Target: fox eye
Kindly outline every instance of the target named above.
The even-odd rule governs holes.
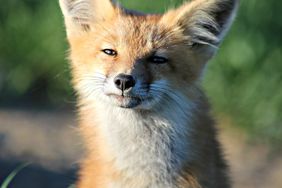
[[[158,64],[163,64],[168,62],[168,59],[164,57],[154,55],[154,56],[149,57],[149,59],[148,59],[151,63]]]
[[[103,52],[107,55],[112,56],[117,56],[117,51],[110,49],[103,49],[102,52]]]

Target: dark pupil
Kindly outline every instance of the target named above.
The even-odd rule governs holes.
[[[117,54],[114,50],[108,49],[103,50],[104,53],[111,56],[115,56]]]
[[[167,61],[167,59],[162,57],[154,56],[151,58],[151,61],[154,63],[166,63]]]

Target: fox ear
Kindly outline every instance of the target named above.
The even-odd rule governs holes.
[[[110,18],[114,14],[116,6],[114,0],[59,0],[60,6],[62,10],[65,20],[66,27],[68,36],[73,35],[75,35],[86,31],[91,30],[91,25],[102,20],[104,20]]]
[[[191,44],[200,44],[207,45],[215,47],[219,45],[232,23],[238,6],[238,0],[194,0],[186,3],[177,9],[169,12],[163,16],[162,21],[164,23],[171,23],[173,28],[180,28]]]

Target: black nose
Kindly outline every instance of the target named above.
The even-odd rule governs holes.
[[[115,77],[114,82],[117,88],[123,91],[127,90],[135,86],[135,82],[134,78],[130,75],[123,74],[119,74],[119,75]]]

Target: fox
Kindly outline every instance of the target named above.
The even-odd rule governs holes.
[[[231,188],[228,166],[224,158],[222,149],[217,137],[216,125],[211,114],[210,105],[201,85],[201,81],[208,62],[216,53],[235,17],[238,8],[239,0],[199,0],[185,1],[180,6],[172,8],[164,13],[144,13],[133,10],[129,10],[116,1],[110,0],[59,0],[65,23],[66,33],[69,46],[69,55],[72,78],[72,84],[77,94],[79,129],[85,149],[85,153],[80,163],[79,176],[76,184],[77,188]]]

